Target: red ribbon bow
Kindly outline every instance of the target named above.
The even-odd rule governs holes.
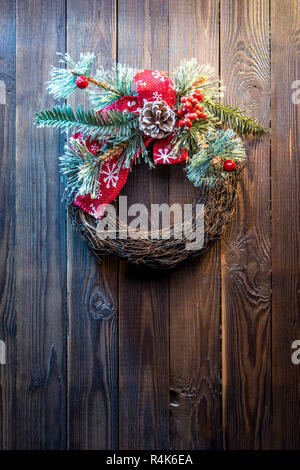
[[[100,113],[105,113],[106,110],[115,110],[135,112],[140,112],[146,102],[156,101],[160,101],[164,100],[172,109],[175,105],[176,101],[176,93],[174,85],[170,79],[162,72],[150,70],[143,70],[136,73],[135,77],[135,81],[137,89],[137,96],[125,96],[102,109]],[[102,217],[106,207],[111,201],[115,199],[126,182],[130,169],[124,168],[119,169],[119,157],[118,155],[103,163],[100,175],[100,187],[99,192],[96,198],[92,199],[89,194],[76,196],[74,203],[88,213],[98,219]],[[155,164],[174,164],[186,160],[187,154],[186,149],[180,155],[175,155],[172,151],[172,147],[171,142],[173,137],[172,133],[164,139],[155,139],[153,146],[153,159]],[[86,144],[89,151],[95,154],[101,149],[101,142],[87,139]],[[152,140],[152,138],[145,136],[144,143],[146,147]],[[72,136],[77,139],[81,137],[81,133],[77,133]],[[136,157],[135,155],[130,163],[132,164]]]

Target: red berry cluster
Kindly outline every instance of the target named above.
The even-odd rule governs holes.
[[[178,116],[182,117],[178,123],[180,127],[188,126],[186,127],[192,127],[192,121],[200,118],[205,119],[208,115],[203,111],[203,107],[199,103],[204,100],[204,95],[201,91],[197,90],[190,96],[183,96],[181,99],[182,106],[177,111]]]

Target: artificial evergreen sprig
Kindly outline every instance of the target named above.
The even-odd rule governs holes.
[[[88,89],[91,103],[94,109],[98,110],[106,106],[124,96],[137,94],[133,91],[134,81],[134,76],[136,71],[133,68],[119,64],[115,64],[111,69],[105,71],[103,67],[97,70],[95,77],[91,82],[99,86],[97,89]]]
[[[110,110],[105,113],[96,114],[92,111],[86,111],[79,105],[75,113],[70,105],[64,105],[62,106],[56,106],[51,109],[46,109],[35,114],[34,122],[39,127],[58,127],[65,131],[72,128],[77,131],[83,133],[83,136],[89,136],[94,139],[115,137],[119,138],[130,137],[132,133],[138,126],[138,117],[135,113],[131,113],[125,110],[123,113],[118,110]]]
[[[69,143],[65,147],[65,153],[60,158],[61,171],[66,178],[66,187],[64,197],[67,203],[75,199],[77,195],[90,194],[91,198],[98,197],[101,190],[100,179],[100,173],[103,165],[110,159],[119,156],[119,161],[118,168],[130,168],[133,159],[137,163],[141,156],[150,166],[155,167],[149,158],[141,133],[137,133],[128,140],[122,141],[110,147],[107,144],[102,148],[103,152],[99,152],[95,155],[94,153],[90,152],[85,142],[82,138],[78,139],[71,137]]]
[[[155,166],[150,158],[147,150],[144,143],[143,135],[141,132],[137,132],[131,136],[126,142],[126,146],[123,151],[120,155],[119,164],[119,169],[124,168],[130,168],[133,162],[136,164],[140,162],[141,158],[148,164],[150,168],[154,168]]]
[[[177,96],[177,102],[179,103],[180,98],[191,93],[195,90],[201,88],[207,97],[215,99],[222,96],[223,87],[220,86],[220,80],[215,78],[215,72],[213,67],[209,65],[199,65],[194,57],[193,59],[182,61],[179,66],[174,72],[174,79]]]
[[[204,100],[204,104],[209,111],[219,120],[220,125],[225,125],[226,127],[230,127],[240,135],[247,135],[260,136],[267,132],[267,128],[258,124],[251,118],[247,116],[237,108],[227,105],[225,105],[217,101],[211,100],[207,98]]]
[[[229,173],[223,170],[223,163],[228,159],[236,163],[242,163],[246,157],[245,149],[242,141],[231,128],[226,130],[210,131],[205,135],[205,134],[198,138],[198,150],[190,161],[186,169],[188,179],[196,186],[203,184],[213,187],[215,184],[217,179],[220,181],[228,177]]]
[[[80,59],[77,63],[67,54],[58,53],[61,57],[60,62],[67,65],[68,68],[59,68],[52,66],[50,73],[50,81],[47,82],[47,87],[49,91],[55,98],[60,98],[65,99],[71,95],[77,89],[76,82],[76,77],[82,75],[90,77],[92,64],[95,58],[95,55],[90,53],[80,54]]]
[[[174,146],[172,150],[176,155],[180,154],[183,150],[187,150],[189,160],[193,155],[198,152],[199,148],[199,138],[202,134],[206,134],[210,131],[217,129],[218,120],[212,115],[208,112],[206,118],[193,121],[193,126],[191,127],[179,128],[172,142]]]
[[[71,138],[69,143],[65,147],[65,151],[64,155],[60,157],[60,164],[62,173],[66,178],[66,184],[64,198],[67,204],[73,200],[77,195],[90,194],[92,198],[95,198],[100,187],[99,178],[102,162],[98,155],[95,155],[89,151],[85,142],[78,139]]]

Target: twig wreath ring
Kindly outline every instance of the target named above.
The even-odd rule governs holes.
[[[72,129],[76,132],[70,137],[64,153],[60,158],[62,171],[66,179],[65,198],[73,224],[82,234],[98,257],[111,252],[133,263],[161,268],[171,268],[189,258],[198,256],[220,235],[225,224],[232,216],[238,176],[245,165],[246,155],[242,139],[238,135],[262,135],[267,129],[256,123],[243,112],[221,103],[222,87],[219,80],[214,78],[214,69],[208,65],[199,65],[195,59],[183,61],[174,73],[174,83],[165,72],[154,70],[135,70],[130,67],[117,64],[109,70],[97,69],[95,76],[91,75],[92,64],[95,58],[94,54],[80,54],[80,60],[76,64],[67,53],[61,59],[64,68],[52,67],[48,89],[55,98],[65,99],[78,89],[86,90],[93,109],[86,111],[80,105],[74,113],[71,106],[64,105],[45,110],[35,114],[35,124],[40,127],[58,127],[65,131]],[[176,164],[184,161],[186,177],[199,189],[198,197],[192,206],[204,205],[203,243],[199,249],[188,250],[186,235],[179,238],[175,234],[183,233],[181,223],[145,237],[141,232],[139,237],[123,236],[130,233],[120,218],[115,220],[118,231],[123,237],[111,237],[99,232],[97,226],[107,213],[110,203],[115,200],[125,183],[133,165],[142,161],[154,168],[160,164]],[[193,231],[197,218],[197,211],[191,211],[188,222]],[[152,141],[152,155],[147,149]]]

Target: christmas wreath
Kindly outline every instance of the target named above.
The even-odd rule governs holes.
[[[214,78],[214,69],[208,65],[199,65],[195,59],[183,61],[174,73],[174,84],[165,72],[153,70],[135,70],[130,67],[118,64],[107,70],[100,68],[93,77],[91,72],[94,54],[81,54],[78,64],[67,54],[61,57],[62,68],[52,67],[48,84],[49,93],[60,99],[66,99],[77,89],[86,89],[93,109],[85,110],[79,105],[75,112],[69,104],[58,105],[35,114],[35,124],[39,127],[58,127],[65,131],[74,130],[66,145],[64,155],[60,157],[61,169],[66,178],[65,198],[73,223],[82,233],[96,254],[113,253],[134,263],[146,264],[155,267],[172,267],[187,258],[197,256],[207,248],[212,240],[221,235],[224,224],[231,218],[239,173],[245,165],[246,154],[241,136],[249,134],[259,136],[267,130],[238,109],[221,103],[222,87],[219,80]],[[199,250],[188,250],[186,237],[180,238],[173,236],[179,226],[166,227],[170,236],[165,236],[166,229],[160,229],[154,237],[146,237],[140,230],[140,236],[130,237],[128,227],[117,217],[117,230],[124,236],[112,238],[97,231],[98,222],[107,214],[107,206],[116,199],[134,164],[143,161],[152,169],[160,164],[176,164],[184,161],[186,177],[199,189],[195,205],[204,204],[204,242]],[[191,211],[189,223],[193,231],[198,211]]]

